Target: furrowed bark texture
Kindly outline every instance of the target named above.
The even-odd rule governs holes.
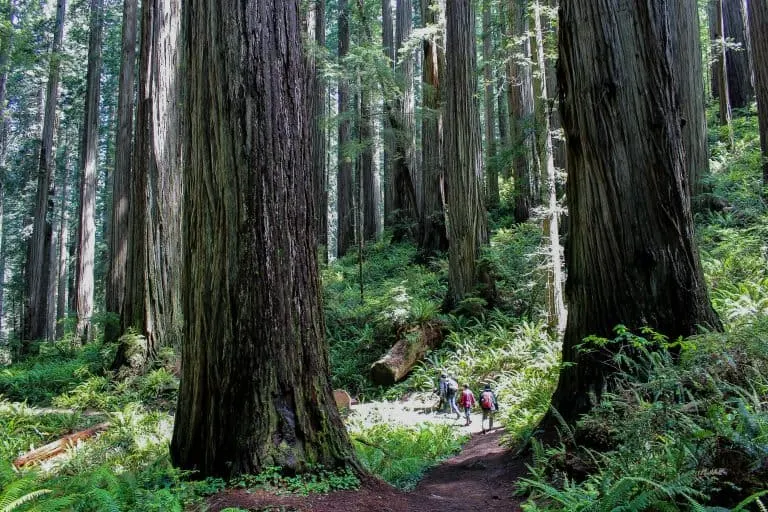
[[[733,43],[727,48],[727,65],[728,90],[731,108],[743,108],[748,106],[754,94],[751,79],[751,72],[748,48],[748,38],[747,23],[744,10],[744,0],[722,0],[723,34]],[[760,30],[764,33],[768,28],[764,26]]]
[[[371,91],[364,86],[360,93],[360,119],[359,136],[362,147],[360,173],[359,177],[361,190],[360,204],[362,205],[362,228],[363,240],[375,240],[378,232],[378,204],[376,190],[377,183],[374,162],[374,133],[371,108]]]
[[[755,80],[755,89],[758,108],[758,116],[762,153],[763,157],[762,166],[763,186],[768,188],[768,2],[761,0],[747,0],[749,22],[753,69]]]
[[[92,341],[94,334],[91,320],[94,308],[94,274],[96,231],[95,219],[96,209],[96,189],[98,161],[100,80],[102,64],[101,54],[103,26],[103,0],[91,0],[90,5],[91,12],[86,93],[80,164],[80,208],[76,292],[76,306],[77,320],[76,333],[78,341],[85,343]]]
[[[383,188],[384,196],[384,224],[389,226],[392,212],[394,208],[393,203],[393,195],[390,183],[392,179],[392,160],[394,149],[394,139],[389,115],[385,115],[382,120],[383,144],[384,148],[382,158],[383,169],[382,172],[384,184]],[[381,0],[382,20],[382,41],[383,51],[388,60],[391,69],[394,71],[395,56],[394,33],[391,0]],[[389,112],[391,108],[389,101],[385,97],[384,102],[384,108],[385,112]]]
[[[106,291],[106,307],[109,312],[120,314],[125,296],[130,227],[129,222],[130,187],[132,175],[134,82],[136,58],[137,0],[123,0],[122,55],[119,78],[115,167],[112,179],[112,205],[109,235],[109,264]]]
[[[445,218],[444,176],[442,151],[443,133],[443,123],[442,100],[445,63],[444,44],[441,29],[441,36],[423,39],[423,64],[422,68],[423,92],[422,141],[422,174],[423,184],[422,239],[421,250],[426,255],[433,255],[438,252],[445,252],[448,248],[448,243]],[[434,11],[439,4],[438,0],[422,0],[422,16],[425,26],[436,25],[445,26],[443,16]],[[440,7],[440,13],[444,13],[444,9]]]
[[[587,335],[611,337],[613,327],[621,323],[633,330],[648,325],[672,339],[696,333],[699,325],[720,329],[720,323],[710,304],[694,240],[692,217],[686,179],[680,108],[676,99],[674,58],[670,32],[673,28],[667,2],[616,2],[604,0],[571,0],[560,7],[560,42],[559,77],[564,127],[566,131],[569,177],[567,185],[570,242],[566,258],[568,273],[566,291],[569,309],[563,349],[563,361],[577,364],[563,368],[552,405],[570,422],[590,407],[590,391],[599,395],[603,386],[604,357],[577,351],[577,347]]]
[[[701,179],[708,173],[709,165],[707,142],[707,129],[705,113],[703,71],[700,43],[700,30],[697,0],[677,0],[670,4],[671,28],[670,33],[675,77],[678,83],[678,98],[681,109],[681,129],[687,165],[685,166],[691,194],[694,195],[701,191]]]
[[[480,248],[488,239],[482,170],[481,138],[479,114],[475,93],[477,86],[475,40],[475,19],[471,0],[457,0],[447,2],[446,17],[447,28],[446,39],[446,59],[445,145],[444,149],[447,183],[447,197],[449,248],[449,287],[446,305],[450,307],[456,305],[476,289],[478,282],[477,261],[480,255]]]
[[[136,147],[131,195],[130,228],[131,234],[126,297],[121,316],[122,331],[133,328],[144,337],[143,357],[131,358],[130,345],[120,344],[113,367],[123,373],[140,373],[161,346],[179,345],[182,321],[181,300],[181,277],[182,259],[181,244],[182,192],[181,165],[184,142],[181,138],[180,93],[178,81],[181,8],[181,0],[146,0],[142,6],[140,70],[135,143]]]
[[[185,83],[188,129],[184,170],[185,190],[185,325],[181,387],[171,452],[175,465],[200,471],[201,476],[257,473],[269,464],[300,472],[317,463],[334,469],[352,460],[353,450],[333,400],[320,297],[311,166],[308,160],[311,128],[306,116],[306,69],[301,47],[298,0],[190,0],[184,3]]]
[[[37,187],[32,236],[28,251],[25,319],[22,340],[27,341],[51,337],[53,333],[46,332],[49,295],[48,290],[51,273],[50,248],[52,244],[52,229],[51,225],[52,203],[50,196],[52,184],[53,162],[53,145],[56,120],[56,107],[58,98],[61,61],[60,51],[62,46],[66,8],[66,0],[58,0],[54,36],[51,52],[47,92],[44,114],[40,156],[37,177]]]

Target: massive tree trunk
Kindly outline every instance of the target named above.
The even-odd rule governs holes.
[[[513,51],[507,65],[509,106],[510,110],[510,129],[513,152],[512,166],[515,183],[515,201],[514,214],[516,222],[525,222],[530,218],[531,208],[535,206],[538,200],[538,178],[533,171],[533,155],[536,145],[533,127],[534,115],[533,83],[530,62],[532,54],[530,40],[528,36],[529,28],[527,10],[527,0],[515,0],[509,11],[510,29],[510,36],[513,42]]]
[[[124,0],[123,9],[122,44],[122,56],[119,79],[116,141],[115,146],[115,166],[112,179],[112,207],[109,226],[109,257],[106,290],[106,311],[118,314],[122,312],[125,295],[130,229],[129,222],[130,188],[132,177],[134,78],[136,40],[137,0]]]
[[[28,250],[25,319],[21,340],[28,341],[45,338],[51,339],[53,333],[47,332],[48,320],[48,291],[51,274],[50,248],[52,244],[51,209],[51,196],[53,165],[53,145],[56,120],[56,107],[58,98],[61,61],[60,51],[62,46],[66,5],[65,0],[59,0],[57,4],[56,19],[53,42],[50,55],[49,74],[44,114],[40,156],[38,168],[36,200],[32,236]]]
[[[326,106],[326,83],[318,66],[318,53],[324,49],[326,44],[325,27],[325,0],[311,0],[308,12],[307,26],[309,39],[315,42],[315,51],[308,52],[309,79],[309,111],[313,120],[311,135],[312,139],[312,155],[311,162],[315,187],[314,193],[315,197],[317,223],[318,243],[322,250],[321,258],[325,261],[327,257],[328,233],[328,204],[326,172],[326,163],[327,159],[326,150],[325,110]]]
[[[103,0],[90,0],[90,29],[88,59],[88,68],[86,82],[85,114],[83,123],[80,168],[79,243],[78,248],[76,292],[76,307],[77,319],[76,336],[79,341],[85,343],[90,342],[94,336],[91,320],[94,304],[95,219],[97,170],[98,163],[100,78],[102,63],[101,54],[103,19]]]
[[[471,0],[454,0],[446,3],[446,61],[445,145],[444,149],[447,183],[447,197],[449,248],[449,287],[445,306],[454,307],[468,295],[476,291],[479,283],[478,261],[481,246],[488,242],[487,219],[484,200],[482,166],[480,121],[476,97],[476,68],[475,19]]]
[[[535,35],[537,46],[537,62],[541,76],[540,83],[540,98],[546,107],[543,130],[544,142],[544,159],[546,171],[547,203],[546,217],[544,221],[544,235],[549,243],[549,264],[547,270],[547,289],[548,293],[547,308],[548,325],[551,332],[560,334],[564,330],[566,321],[566,313],[563,296],[563,283],[562,250],[559,239],[560,211],[557,196],[556,176],[551,129],[551,121],[552,116],[547,85],[543,33],[541,23],[541,6],[538,0],[534,0],[534,13]]]
[[[559,71],[563,120],[567,138],[569,226],[570,241],[566,257],[568,272],[567,292],[569,309],[563,349],[564,365],[552,405],[571,423],[591,406],[589,395],[602,393],[608,352],[588,353],[577,349],[587,335],[610,337],[617,323],[635,330],[647,325],[673,339],[696,333],[701,326],[718,329],[721,325],[710,303],[694,238],[681,129],[681,112],[677,97],[670,30],[675,30],[669,2],[628,2],[621,10],[590,0],[572,0],[561,5]]]
[[[354,217],[353,198],[354,194],[353,175],[353,160],[350,154],[351,128],[349,90],[348,77],[340,76],[338,82],[338,111],[339,115],[338,136],[337,210],[338,214],[337,229],[337,255],[340,259],[354,243]],[[350,12],[347,0],[340,0],[338,6],[339,11],[338,30],[338,57],[341,62],[348,55],[350,40],[349,17]]]
[[[704,100],[704,92],[703,69],[700,40],[700,30],[697,0],[676,0],[671,6],[670,12],[672,27],[670,34],[676,76],[682,120],[682,133],[687,165],[685,169],[692,196],[699,192],[701,180],[708,173],[709,165],[707,142],[707,131]]]
[[[744,0],[722,0],[722,16],[724,35],[730,42],[727,52],[727,68],[728,90],[731,108],[743,108],[748,106],[754,94],[754,90],[752,86],[750,62],[748,48],[748,34],[744,9]],[[768,27],[761,27],[762,32],[767,31]]]
[[[395,55],[396,61],[396,76],[400,89],[394,108],[389,112],[390,124],[393,130],[394,146],[391,181],[389,185],[392,197],[392,216],[389,220],[394,229],[393,240],[397,241],[407,237],[418,240],[419,223],[418,206],[413,178],[414,174],[413,141],[414,131],[413,108],[413,58],[410,52],[402,51],[412,32],[412,0],[397,0],[396,5]]]
[[[758,108],[758,116],[761,146],[763,158],[762,163],[762,170],[764,193],[768,193],[768,28],[768,3],[761,0],[747,0],[753,69],[755,81],[755,89]]]
[[[185,325],[181,386],[171,451],[174,464],[205,476],[256,473],[268,466],[281,466],[287,471],[304,471],[316,463],[332,469],[353,462],[354,453],[332,396],[317,263],[312,174],[307,156],[310,152],[305,96],[305,67],[302,56],[298,0],[190,0],[185,3],[185,93],[188,125],[184,172],[187,207],[185,211]]]
[[[482,48],[483,62],[485,122],[486,158],[485,157],[487,189],[486,193],[488,208],[496,208],[499,203],[499,189],[497,168],[494,159],[496,155],[497,142],[495,132],[495,123],[496,119],[494,89],[494,77],[492,57],[491,0],[482,0]]]
[[[180,97],[178,80],[181,9],[181,0],[146,0],[142,5],[140,69],[134,164],[130,218],[131,232],[126,295],[121,318],[121,329],[125,331],[132,328],[142,335],[143,339],[123,338],[113,366],[123,374],[140,372],[160,347],[179,345],[182,327],[181,292],[182,245],[181,240],[182,181],[180,174],[183,143],[181,139]]]
[[[443,118],[441,105],[442,83],[444,73],[445,59],[443,48],[444,11],[437,0],[421,0],[421,14],[425,26],[439,26],[440,36],[434,35],[423,40],[423,96],[422,133],[422,189],[424,194],[422,216],[422,235],[421,250],[426,257],[448,249],[445,215],[444,177],[442,151],[443,127]],[[440,10],[439,14],[434,10],[437,5]]]

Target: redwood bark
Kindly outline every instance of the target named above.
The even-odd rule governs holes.
[[[325,121],[327,84],[318,65],[318,56],[316,52],[322,51],[325,47],[326,42],[325,29],[325,0],[311,0],[311,4],[308,14],[308,37],[315,42],[315,51],[308,52],[308,62],[310,77],[308,103],[308,111],[313,121],[312,138],[312,163],[315,188],[315,194],[318,240],[319,246],[323,248],[322,258],[324,262],[327,258],[328,232],[328,203],[326,169],[327,156],[326,151],[326,138]]]
[[[768,194],[768,155],[768,19],[768,3],[762,0],[747,0],[750,39],[753,58],[753,70],[755,81],[755,88],[758,110],[758,117],[762,155],[762,170],[764,194]]]
[[[305,471],[314,463],[333,469],[353,461],[354,453],[332,396],[317,263],[312,171],[308,161],[311,126],[306,117],[306,67],[302,54],[298,0],[190,0],[184,3],[186,129],[184,167],[185,196],[184,333],[181,387],[170,453],[176,466],[199,471],[200,476],[230,476],[243,473],[256,473],[268,466],[281,466],[287,471]]]
[[[101,52],[103,20],[103,0],[90,0],[90,29],[88,59],[88,68],[86,82],[85,114],[83,124],[80,169],[79,243],[78,248],[76,292],[76,308],[77,318],[76,335],[78,340],[83,343],[91,342],[94,335],[91,321],[94,305],[95,220],[97,171],[98,163],[100,78],[102,65]]]
[[[349,154],[349,145],[351,141],[351,129],[349,87],[348,78],[340,75],[338,83],[338,111],[339,115],[338,136],[337,206],[338,219],[337,224],[337,254],[339,258],[343,257],[354,243],[354,214],[353,201],[354,194],[353,175],[354,163],[352,158]],[[346,57],[349,51],[350,37],[349,20],[350,12],[347,0],[339,0],[338,39],[338,57],[340,62]]]
[[[748,106],[754,94],[751,77],[750,58],[748,48],[749,44],[747,26],[747,21],[744,8],[746,0],[722,0],[722,16],[724,35],[730,42],[727,52],[727,71],[729,99],[732,108],[743,108]],[[761,27],[761,32],[768,31],[768,27]]]
[[[130,347],[124,343],[119,347],[113,367],[129,373],[141,372],[160,347],[179,345],[182,320],[181,304],[182,234],[181,221],[183,209],[181,172],[183,141],[181,137],[180,91],[178,81],[181,16],[181,0],[147,0],[142,4],[140,71],[136,129],[135,154],[130,211],[130,245],[126,296],[121,317],[122,331],[132,328],[144,336],[146,343],[145,357],[132,359],[127,352]]]
[[[440,26],[439,34],[423,40],[423,53],[422,78],[423,82],[422,149],[422,188],[424,195],[422,217],[422,235],[421,250],[426,257],[448,250],[448,243],[445,219],[445,195],[442,147],[443,135],[443,121],[442,100],[445,63],[444,44],[444,10],[437,0],[423,0],[421,4],[421,13],[425,26]],[[439,6],[439,15],[434,9]]]
[[[552,404],[569,423],[591,407],[590,394],[601,395],[609,354],[584,352],[577,349],[587,335],[612,337],[612,330],[618,323],[635,330],[647,325],[673,339],[697,333],[700,325],[717,330],[722,327],[710,303],[696,247],[685,169],[684,145],[681,130],[681,109],[676,97],[675,69],[671,31],[675,25],[669,2],[627,2],[618,11],[612,1],[574,0],[561,4],[559,73],[564,128],[566,133],[569,176],[567,187],[570,241],[566,256],[568,279],[566,288],[569,310],[563,348],[564,365]]]
[[[510,35],[513,40],[513,53],[507,63],[508,93],[510,116],[510,130],[513,153],[512,165],[515,184],[515,194],[514,217],[517,222],[526,222],[530,217],[532,208],[536,205],[538,197],[538,177],[534,175],[533,164],[533,156],[536,146],[533,127],[534,117],[533,83],[530,63],[532,56],[530,40],[528,36],[529,28],[527,12],[527,0],[515,0],[509,11]]]
[[[120,69],[117,114],[117,128],[115,148],[115,166],[112,178],[112,206],[109,225],[109,257],[106,287],[106,307],[108,312],[120,314],[123,308],[125,296],[130,230],[129,220],[130,186],[132,174],[134,81],[136,58],[137,0],[124,0],[123,7],[122,48],[122,57]]]
[[[499,189],[497,168],[494,160],[497,150],[497,143],[495,125],[496,118],[495,109],[494,76],[492,58],[491,0],[482,0],[482,51],[483,59],[485,136],[486,146],[485,168],[486,180],[486,195],[488,207],[493,209],[499,205]]]
[[[40,155],[37,178],[37,187],[32,236],[28,251],[25,318],[22,341],[28,341],[45,338],[50,339],[54,333],[47,332],[49,303],[48,289],[51,277],[50,249],[52,244],[52,229],[51,224],[52,206],[51,196],[53,165],[53,145],[56,120],[56,108],[58,97],[61,60],[60,54],[62,45],[66,8],[66,0],[59,0],[57,4],[56,19],[53,43],[51,49],[46,99],[44,113]]]
[[[476,69],[475,19],[471,0],[454,0],[446,2],[446,62],[445,140],[444,149],[447,183],[447,199],[449,247],[449,288],[445,303],[448,308],[458,305],[466,296],[476,291],[479,283],[478,261],[481,246],[487,242],[488,238],[482,171],[481,137],[479,112],[475,94],[477,86]]]

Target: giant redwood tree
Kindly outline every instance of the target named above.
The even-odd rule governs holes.
[[[747,0],[752,58],[756,97],[758,108],[759,129],[762,152],[762,171],[764,191],[764,195],[768,194],[768,29],[768,2],[757,0]]]
[[[475,19],[471,0],[455,0],[446,3],[446,83],[444,151],[447,185],[447,217],[449,244],[449,287],[446,306],[455,306],[468,295],[474,292],[480,281],[478,267],[481,246],[488,241],[488,232],[482,171],[481,138],[479,112],[475,93],[477,85],[476,64]]]
[[[720,323],[710,304],[694,239],[690,202],[685,176],[686,158],[681,130],[681,110],[676,93],[675,64],[671,35],[673,14],[669,2],[623,2],[618,10],[611,1],[573,0],[560,4],[559,71],[563,120],[567,143],[569,230],[567,294],[569,310],[563,345],[563,362],[576,364],[564,366],[552,405],[570,422],[590,407],[590,393],[600,394],[604,386],[603,357],[578,351],[577,347],[587,335],[610,336],[615,325],[623,324],[633,330],[646,325],[673,338],[693,334],[702,326],[719,329]]]
[[[184,3],[185,111],[187,125],[184,162],[185,212],[184,318],[183,365],[179,400],[171,449],[173,461],[180,467],[198,470],[202,476],[255,473],[266,466],[278,465],[288,470],[305,471],[310,463],[336,467],[352,462],[353,451],[332,396],[319,286],[310,153],[309,123],[306,100],[306,67],[302,53],[299,0],[190,0]]]

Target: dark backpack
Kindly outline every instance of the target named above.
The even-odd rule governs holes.
[[[494,407],[493,392],[485,390],[481,393],[480,398],[480,405],[482,409],[493,409]]]

